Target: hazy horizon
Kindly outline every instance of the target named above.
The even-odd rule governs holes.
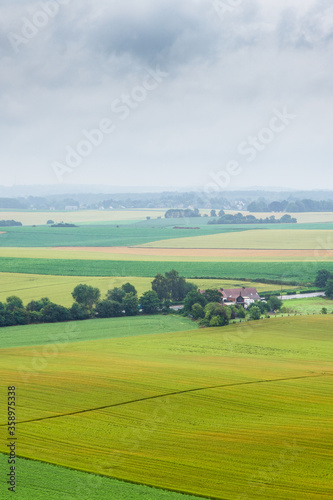
[[[174,0],[123,2],[59,0],[37,4],[28,0],[19,0],[13,5],[0,5],[0,56],[3,70],[0,76],[1,183],[8,187],[27,185],[53,185],[55,190],[74,185],[115,187],[122,189],[204,190],[208,193],[245,189],[280,190],[326,190],[333,179],[331,164],[332,90],[333,5],[328,0],[281,0],[278,4],[272,0]]]

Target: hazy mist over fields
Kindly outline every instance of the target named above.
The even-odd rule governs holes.
[[[0,55],[2,68],[0,79],[1,185],[43,184],[58,187],[68,184],[150,187],[201,188],[210,192],[259,186],[299,189],[327,189],[331,186],[332,75],[333,5],[328,0],[278,0],[181,0],[147,0],[112,2],[104,0],[35,2],[21,0],[0,5]]]

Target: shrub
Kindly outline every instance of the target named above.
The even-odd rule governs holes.
[[[72,319],[70,310],[62,306],[52,303],[50,303],[42,309],[41,314],[42,321],[46,323],[53,323],[58,322],[69,321]]]
[[[111,300],[106,299],[98,303],[95,310],[99,318],[107,318],[118,317],[122,316],[122,312],[123,308],[121,304],[119,302]]]
[[[85,320],[90,318],[91,314],[88,308],[81,305],[75,302],[72,306],[70,310],[72,318],[72,319],[77,320]]]
[[[250,318],[253,320],[260,320],[261,316],[261,312],[259,307],[255,306],[251,308],[250,313]]]

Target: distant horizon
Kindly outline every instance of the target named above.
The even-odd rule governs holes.
[[[42,190],[53,190],[55,195],[63,192],[74,192],[78,189],[82,192],[86,193],[99,191],[102,195],[105,191],[106,194],[113,193],[145,193],[182,192],[205,192],[204,188],[197,186],[167,186],[159,185],[155,186],[139,185],[133,186],[119,185],[115,186],[94,184],[96,185],[86,184],[35,184],[27,184],[5,185],[0,184],[0,197],[2,190]],[[250,187],[227,188],[214,191],[210,194],[218,195],[227,192],[231,193],[238,192],[255,192],[259,191],[268,192],[288,192],[292,193],[303,192],[333,192],[333,188],[298,188],[290,186],[248,186]]]

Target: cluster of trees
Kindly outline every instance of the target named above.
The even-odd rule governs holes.
[[[66,223],[63,222],[59,223],[54,223],[50,226],[53,227],[67,228],[78,227],[77,225],[70,223]],[[49,222],[46,223],[50,224]]]
[[[245,216],[240,213],[234,214],[236,215],[226,214],[222,215],[219,219],[213,220],[208,222],[208,224],[262,224],[297,223],[297,219],[290,216],[290,215],[286,214],[279,219],[276,219],[275,216],[267,217],[265,219],[261,218],[259,219],[252,215]]]
[[[105,298],[101,299],[101,293],[99,289],[85,284],[80,284],[75,287],[72,293],[74,304],[69,308],[53,303],[47,297],[36,301],[32,300],[25,308],[21,299],[16,296],[7,297],[5,304],[0,302],[0,326],[9,326],[42,323],[51,323],[75,320],[84,320],[92,318],[108,318],[138,315],[140,311],[145,314],[155,314],[159,312],[168,312],[172,301],[182,301],[190,290],[197,289],[195,285],[190,284],[174,270],[163,275],[157,275],[152,283],[153,289],[146,292],[139,297],[133,284],[127,283],[120,287],[116,287],[108,291]]]
[[[0,223],[0,227],[9,227],[18,226],[22,226],[22,223],[14,220],[1,220]]]
[[[189,292],[186,297],[184,303],[184,314],[198,320],[201,326],[207,326],[211,327],[228,325],[230,320],[238,318],[243,319],[247,316],[251,319],[255,320],[259,320],[263,314],[267,314],[271,311],[277,311],[281,309],[282,301],[273,295],[267,302],[260,301],[256,301],[249,306],[246,311],[242,305],[236,305],[226,306],[221,303],[222,299],[222,295],[220,290],[211,290],[206,290],[205,293],[201,293],[196,290]]]
[[[72,320],[71,312],[70,310],[62,306],[53,303],[47,298],[43,298],[37,301],[31,301],[25,308],[22,301],[18,296],[11,296],[7,298],[5,303],[0,302],[0,327],[7,326],[24,325],[32,323],[45,323],[67,321]]]
[[[201,217],[201,215],[198,208],[193,210],[191,209],[168,209],[165,214],[165,218],[186,218]]]
[[[319,201],[310,199],[302,199],[287,201],[288,200],[278,201],[274,201],[268,204],[264,199],[259,199],[256,201],[251,202],[248,206],[248,211],[253,212],[289,212],[293,213],[306,212],[333,212],[333,200],[323,200]]]
[[[156,292],[159,300],[167,307],[171,304],[171,301],[175,302],[179,302],[183,301],[189,292],[193,290],[197,290],[197,286],[189,282],[187,282],[185,278],[179,275],[179,274],[176,270],[172,270],[163,274],[157,274],[152,282],[152,290]]]
[[[333,273],[325,269],[323,269],[318,271],[316,278],[315,283],[316,286],[325,290],[325,294],[328,298],[333,299]]]

